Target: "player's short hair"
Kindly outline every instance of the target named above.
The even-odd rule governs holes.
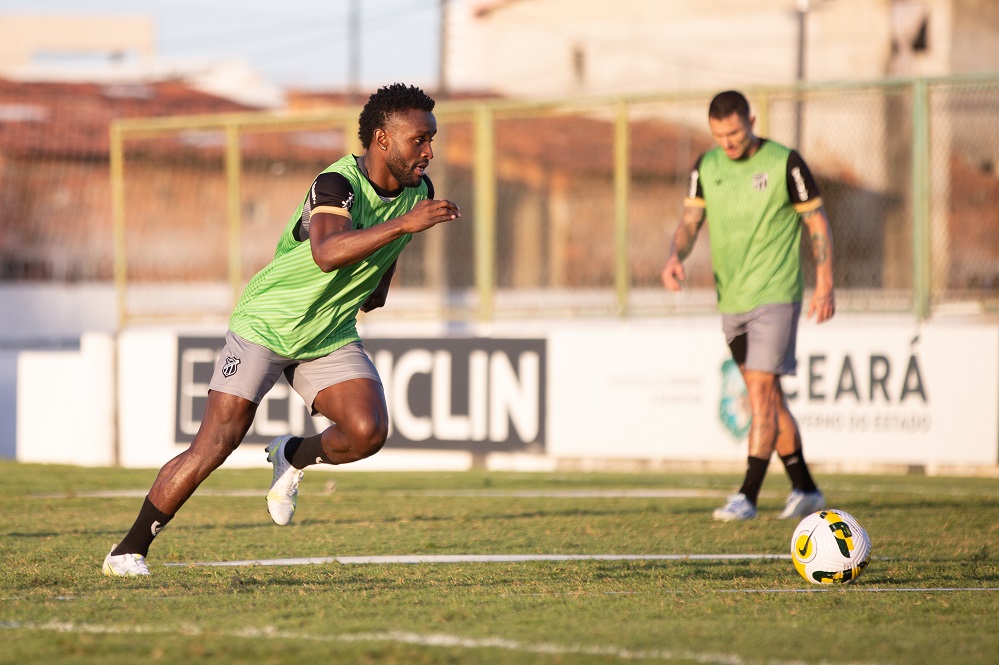
[[[418,87],[398,83],[394,83],[380,88],[370,96],[360,115],[358,136],[363,147],[367,149],[373,139],[375,130],[379,128],[385,128],[391,115],[410,110],[418,110],[432,112],[436,102]]]
[[[717,93],[710,103],[708,114],[709,118],[717,120],[722,120],[729,117],[734,113],[744,120],[749,120],[750,116],[750,109],[749,104],[745,96],[740,92],[733,90]]]

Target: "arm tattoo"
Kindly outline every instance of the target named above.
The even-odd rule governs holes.
[[[813,256],[817,265],[822,265],[831,261],[831,239],[823,207],[801,214],[806,224],[815,221],[821,225],[817,228],[811,225],[809,227],[811,232],[810,237]]]
[[[705,209],[703,208],[689,206],[684,208],[683,217],[683,224],[689,226],[694,226],[699,228],[705,217]]]
[[[672,246],[672,250],[678,257],[681,261],[685,260],[693,249],[697,236],[705,218],[705,209],[685,206],[681,223],[674,234]]]
[[[812,249],[816,264],[820,265],[826,263],[829,259],[829,243],[827,237],[821,233],[813,233],[811,236]]]

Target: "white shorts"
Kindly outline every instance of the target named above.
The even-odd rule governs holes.
[[[381,383],[378,373],[360,342],[352,342],[334,351],[330,355],[308,360],[296,360],[283,357],[264,347],[246,340],[231,331],[227,331],[225,344],[219,356],[209,389],[238,396],[258,404],[283,373],[291,386],[301,396],[312,413],[316,414],[313,404],[318,393],[328,387],[348,380],[363,378]]]

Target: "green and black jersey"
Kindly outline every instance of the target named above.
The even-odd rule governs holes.
[[[419,186],[392,193],[379,189],[359,170],[356,156],[348,155],[327,168],[316,178],[304,200],[292,216],[279,239],[273,260],[250,280],[231,316],[229,326],[233,332],[249,341],[263,346],[284,357],[302,360],[324,356],[359,338],[356,329],[356,315],[362,303],[378,285],[382,277],[411,239],[411,234],[396,239],[355,264],[324,273],[314,261],[309,240],[309,222],[312,214],[323,212],[342,215],[350,219],[354,229],[369,228],[407,213],[421,200],[433,197],[432,185],[426,175]]]
[[[692,171],[686,206],[705,208],[719,308],[722,313],[743,313],[765,304],[802,302],[803,280],[800,261],[801,223],[800,214],[819,208],[822,204],[818,189],[808,168],[796,151],[764,138],[756,152],[748,158],[732,160],[719,147],[702,154]]]

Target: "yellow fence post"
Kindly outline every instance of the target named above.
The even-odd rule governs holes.
[[[618,105],[614,141],[614,199],[615,233],[615,281],[617,297],[617,307],[619,316],[627,316],[629,307],[630,273],[628,241],[630,168],[629,157],[630,143],[628,105],[623,99]]]
[[[118,327],[122,328],[127,322],[126,297],[127,273],[125,235],[124,161],[122,128],[117,120],[110,125],[109,148],[109,155],[113,248],[113,263],[115,290],[116,291]]]
[[[765,137],[770,137],[770,95],[768,90],[760,90],[757,93],[755,118],[757,123],[755,128],[758,135]]]
[[[918,79],[913,82],[912,119],[912,225],[913,247],[913,290],[915,314],[920,322],[929,319],[931,303],[930,212],[930,167],[929,114],[928,87],[925,79]]]
[[[233,307],[238,300],[242,286],[241,191],[240,187],[241,173],[240,128],[236,122],[230,122],[225,126],[226,142],[225,165],[227,188],[227,207],[229,251],[229,264],[228,268],[229,282]]]
[[[496,176],[493,109],[482,104],[476,108],[474,119],[474,146],[475,238],[475,280],[479,301],[479,317],[484,321],[491,320],[493,315],[495,284],[495,267],[496,187]]]

